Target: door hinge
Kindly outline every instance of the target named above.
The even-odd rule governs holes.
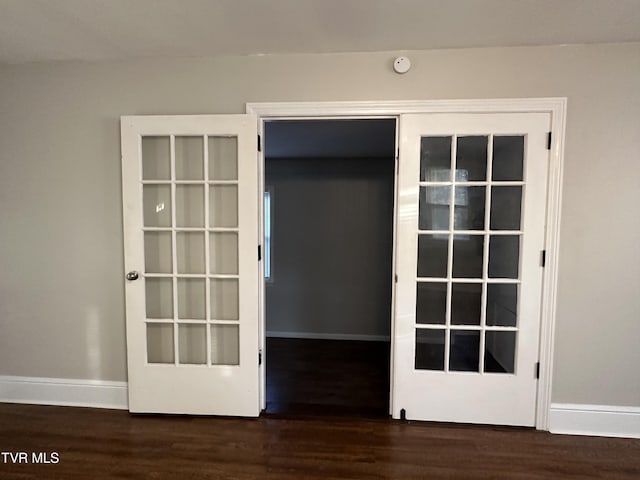
[[[259,134],[257,137],[257,147],[259,152],[263,151],[262,150],[261,147],[261,137]]]
[[[261,245],[258,245],[258,261],[261,261],[262,259]]]
[[[394,277],[395,283],[398,283],[398,276],[396,273]]]
[[[258,356],[259,367],[261,364],[262,366],[262,352],[260,349]]]
[[[538,379],[540,378],[540,362],[537,362],[535,365],[535,378]]]
[[[541,266],[544,267],[546,266],[546,249],[541,251]]]
[[[552,140],[552,131],[548,132],[547,143],[547,150],[551,150]]]

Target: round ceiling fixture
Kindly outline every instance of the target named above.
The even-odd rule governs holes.
[[[393,67],[396,73],[403,74],[409,71],[411,64],[409,58],[402,56],[398,57],[394,60],[394,62]]]

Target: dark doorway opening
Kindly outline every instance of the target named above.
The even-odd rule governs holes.
[[[394,183],[396,141],[396,120],[392,118],[337,120],[282,120],[265,122],[265,254],[266,294],[266,412],[277,414],[324,414],[372,417],[387,416],[389,411],[389,389],[392,277]]]

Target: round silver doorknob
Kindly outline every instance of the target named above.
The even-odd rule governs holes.
[[[139,275],[137,271],[131,271],[126,274],[126,279],[130,281],[133,281],[138,279],[139,277]]]

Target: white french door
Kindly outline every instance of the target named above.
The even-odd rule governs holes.
[[[398,184],[397,283],[394,349],[393,417],[423,420],[534,426],[535,421],[537,382],[535,373],[538,354],[542,274],[541,255],[544,245],[546,192],[548,164],[547,135],[550,129],[550,114],[544,113],[463,114],[402,114],[400,124],[400,155]]]
[[[124,219],[129,410],[133,412],[258,416],[259,412],[258,342],[259,338],[258,311],[259,266],[257,248],[259,243],[258,230],[257,121],[254,115],[203,115],[199,116],[124,116],[121,120],[123,195]]]

